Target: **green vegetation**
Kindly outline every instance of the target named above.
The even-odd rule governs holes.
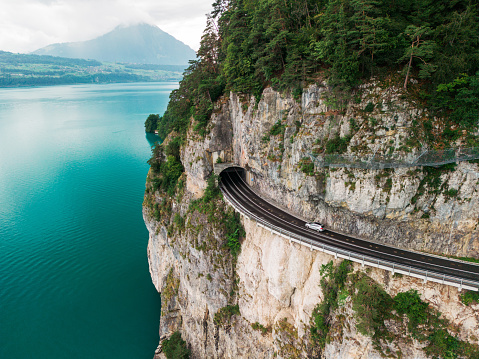
[[[479,303],[479,292],[473,291],[466,291],[463,293],[461,293],[461,300],[463,304],[468,305],[475,304]]]
[[[184,168],[180,159],[180,151],[181,141],[179,137],[177,137],[168,142],[165,149],[164,144],[156,143],[152,148],[152,156],[148,162],[154,175],[153,182],[154,191],[160,189],[171,196],[175,195],[178,180],[184,171]]]
[[[187,346],[186,342],[182,338],[180,332],[176,331],[170,338],[163,341],[162,346],[162,352],[166,355],[167,359],[187,359],[190,357],[191,353]]]
[[[361,273],[353,273],[348,289],[353,293],[353,308],[358,321],[357,328],[361,333],[371,336],[376,349],[381,351],[382,345],[390,345],[396,343],[399,338],[412,338],[426,344],[424,350],[426,354],[436,358],[456,358],[460,357],[479,358],[479,347],[460,340],[448,332],[451,328],[448,321],[421,299],[419,293],[415,290],[410,290],[406,292],[400,292],[393,299],[372,279]],[[398,328],[404,327],[407,321],[407,331],[401,328],[399,332],[390,332],[385,324],[386,320],[390,322],[395,322]]]
[[[415,204],[420,196],[424,194],[428,191],[429,193],[438,194],[442,191],[444,184],[441,180],[441,175],[455,170],[456,164],[452,163],[436,167],[422,167],[422,169],[424,176],[420,183],[415,196],[411,199],[411,203]],[[446,195],[457,195],[457,190],[454,194],[454,191],[450,192],[446,191]]]
[[[311,319],[310,326],[310,332],[312,341],[314,345],[318,345],[320,348],[324,348],[327,342],[331,324],[330,321],[330,317],[334,311],[334,310],[338,308],[338,299],[339,293],[343,290],[348,275],[351,270],[351,262],[347,261],[343,261],[339,266],[334,267],[332,260],[327,264],[322,266],[320,271],[322,276],[320,284],[324,295],[324,300],[314,308]]]
[[[185,227],[185,219],[178,213],[176,213],[174,217],[173,221],[179,231],[182,231]]]
[[[159,115],[155,114],[150,114],[146,120],[145,123],[145,131],[149,133],[154,133],[156,130],[158,125],[159,117],[160,119]]]
[[[478,115],[479,111],[479,71],[475,75],[471,76],[463,74],[453,80],[452,82],[438,85],[437,90],[437,102],[433,105],[441,111],[449,111],[452,122],[460,124],[464,126],[477,126]]]
[[[285,131],[286,125],[282,123],[279,119],[272,127],[270,130],[269,134],[272,136],[280,135],[281,133],[283,136]]]
[[[303,358],[302,352],[303,346],[303,342],[299,338],[298,331],[293,324],[288,322],[287,318],[284,318],[276,322],[274,329],[275,333],[281,338],[281,341],[277,340],[276,342],[279,346],[278,354],[283,358],[298,359]]]
[[[338,154],[342,154],[346,151],[348,146],[351,139],[351,137],[349,136],[343,137],[339,137],[339,135],[338,135],[333,138],[327,141],[326,144],[326,154],[331,154],[335,153]]]
[[[368,103],[364,110],[366,112],[371,112],[373,111],[375,106],[374,105],[373,103],[369,102]]]
[[[237,258],[241,250],[241,244],[240,239],[246,235],[245,231],[241,223],[239,213],[237,213],[231,208],[220,211],[218,211],[218,200],[222,200],[222,195],[220,190],[216,183],[220,179],[214,174],[209,177],[205,191],[202,197],[190,203],[189,211],[197,210],[198,212],[206,214],[210,223],[216,223],[224,227],[226,238],[225,246],[229,249],[234,258]]]
[[[479,34],[478,7],[473,0],[408,0],[391,2],[367,0],[283,0],[215,0],[196,60],[191,62],[178,89],[171,94],[168,109],[162,117],[159,127],[161,138],[173,130],[183,137],[192,117],[195,121],[195,129],[201,136],[206,134],[208,121],[217,99],[230,91],[240,94],[246,103],[248,96],[254,96],[257,103],[264,88],[268,85],[280,90],[290,91],[299,100],[304,85],[325,78],[332,87],[333,99],[338,106],[349,91],[373,76],[388,83],[403,86],[424,105],[449,119],[451,124],[463,126],[476,125],[479,108]],[[363,110],[367,113],[373,111],[375,105],[370,101]]]
[[[314,164],[311,159],[307,157],[303,157],[300,161],[299,163],[300,169],[302,172],[309,176],[313,176],[315,174],[314,169]]]
[[[258,322],[254,322],[256,323],[252,323],[252,329],[261,331],[262,335],[265,335],[271,332],[272,328],[270,326],[266,327],[265,327],[261,324]]]
[[[230,324],[231,320],[234,315],[240,315],[239,306],[237,305],[228,305],[224,307],[218,310],[218,311],[214,316],[214,323],[219,326],[225,326]]]
[[[196,200],[193,200],[190,204],[189,211],[197,210],[201,213],[207,214],[210,219],[210,217],[213,222],[216,208],[217,207],[215,201],[221,199],[222,195],[220,190],[218,186],[216,185],[216,181],[220,179],[214,174],[208,178],[207,182],[207,186],[202,197]]]
[[[347,302],[348,297],[350,297],[357,322],[356,326],[359,332],[372,338],[374,348],[384,355],[392,354],[400,358],[401,354],[397,344],[399,340],[410,341],[414,339],[424,344],[424,350],[426,354],[434,358],[479,358],[479,346],[467,343],[454,336],[455,330],[446,319],[442,318],[440,313],[434,309],[421,299],[419,294],[415,289],[399,293],[393,298],[375,281],[362,272],[351,273],[351,263],[345,260],[335,267],[331,261],[320,268],[321,280],[321,286],[324,298],[314,309],[310,321],[311,345],[323,349],[331,339],[337,340],[336,335],[342,333],[343,320],[344,316],[335,311]],[[461,297],[462,301],[467,305],[479,300],[478,292],[465,292]],[[398,352],[393,353],[395,346]]]
[[[357,328],[360,333],[371,336],[375,339],[385,335],[387,331],[384,325],[384,319],[389,318],[392,302],[391,297],[376,283],[370,278],[366,276],[362,276],[356,283],[357,292],[353,297],[353,308],[356,313],[356,317],[358,321]]]
[[[167,311],[169,302],[173,297],[177,296],[180,283],[180,279],[176,277],[172,267],[168,273],[165,284],[161,291],[162,309],[162,313],[165,313]]]
[[[245,236],[246,233],[241,223],[240,219],[240,215],[232,210],[230,210],[224,215],[226,234],[227,232],[227,245],[235,259],[238,256],[241,250],[240,238]]]
[[[394,299],[394,308],[396,309],[397,313],[401,315],[405,314],[409,318],[408,325],[408,329],[413,335],[418,336],[419,326],[426,324],[429,305],[421,300],[420,296],[416,290],[410,290],[406,292],[398,293]]]
[[[455,258],[461,260],[475,263],[479,263],[479,259],[478,258],[468,257],[462,257],[450,256],[448,257]]]
[[[236,228],[235,232],[228,234],[227,239],[227,245],[228,247],[231,251],[232,255],[236,258],[239,254],[241,250],[241,244],[239,241],[239,230],[237,229]]]
[[[130,64],[103,63],[95,60],[87,60],[56,57],[41,55],[36,55],[16,54],[0,51],[0,87],[33,86],[42,86],[72,84],[97,83],[137,82],[158,81],[180,81],[182,72],[175,68],[160,69],[136,68]]]

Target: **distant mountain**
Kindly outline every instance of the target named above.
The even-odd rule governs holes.
[[[57,56],[71,58],[93,59],[99,61],[125,63],[167,65],[187,65],[189,60],[195,59],[196,54],[191,48],[155,26],[146,24],[139,24],[131,26],[119,26],[112,31],[106,34],[91,40],[80,42],[65,43],[53,44],[34,51],[32,54]]]

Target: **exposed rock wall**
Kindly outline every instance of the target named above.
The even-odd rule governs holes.
[[[342,136],[352,135],[347,153],[356,155],[386,152],[391,147],[398,149],[415,135],[415,121],[428,115],[423,111],[419,111],[413,104],[400,99],[398,93],[392,89],[364,88],[361,104],[350,103],[343,112],[333,111],[325,103],[326,87],[311,86],[303,92],[301,105],[290,96],[284,96],[270,89],[266,89],[256,109],[253,102],[244,112],[240,98],[234,94],[229,98],[234,132],[233,151],[235,161],[255,174],[252,185],[265,195],[275,199],[288,208],[308,219],[319,219],[329,228],[369,239],[417,250],[451,255],[479,257],[479,165],[461,161],[454,171],[438,174],[440,181],[439,188],[431,188],[423,184],[424,194],[417,194],[424,175],[422,168],[401,168],[390,170],[335,169],[316,169],[316,175],[306,176],[299,168],[301,159],[314,151],[318,143],[322,143],[338,134]],[[264,138],[279,119],[286,127],[283,136],[271,136],[266,142]],[[363,109],[368,100],[376,102],[376,109],[365,115]],[[350,118],[360,130],[352,131]],[[452,198],[446,193],[455,193]]]
[[[299,163],[318,143],[337,133],[343,136],[354,133],[347,150],[352,152],[356,146],[383,148],[392,145],[399,147],[410,134],[412,121],[423,113],[400,101],[396,92],[374,88],[364,92],[363,96],[375,96],[376,102],[383,101],[382,110],[370,113],[382,126],[379,131],[364,123],[360,131],[352,132],[350,118],[356,118],[360,122],[358,105],[350,104],[342,114],[330,110],[323,98],[327,88],[319,86],[311,86],[303,92],[301,104],[270,89],[265,91],[259,104],[242,100],[234,94],[217,105],[210,124],[211,133],[203,140],[190,131],[186,145],[182,149],[182,162],[186,170],[186,188],[172,200],[167,224],[154,220],[150,208],[144,207],[144,216],[150,235],[148,255],[152,280],[162,297],[162,315],[160,325],[160,335],[162,339],[179,329],[191,349],[193,358],[238,358],[309,357],[313,349],[309,344],[308,330],[313,309],[322,299],[320,267],[330,261],[332,257],[289,242],[257,226],[253,221],[242,218],[246,233],[239,258],[233,258],[225,246],[226,232],[213,218],[227,209],[219,200],[214,217],[190,209],[191,202],[202,195],[216,159],[236,162],[252,173],[254,186],[258,191],[290,210],[308,219],[319,219],[329,227],[355,235],[418,250],[479,257],[478,229],[479,201],[478,187],[479,173],[477,164],[462,163],[454,171],[441,174],[442,190],[416,196],[424,173],[415,169],[399,169],[394,171],[338,170],[320,170],[310,177],[299,169]],[[459,339],[478,344],[479,322],[479,305],[467,307],[460,302],[457,289],[404,277],[393,277],[386,272],[374,268],[367,273],[392,295],[410,289],[417,289],[423,299],[442,312],[457,329]],[[332,316],[333,334],[323,353],[325,358],[380,358],[383,354],[374,347],[371,338],[358,333],[350,296]],[[420,342],[404,340],[397,343],[403,358],[426,358]],[[238,305],[240,314],[220,322],[214,317],[223,307]],[[284,133],[266,138],[279,119],[284,125]],[[147,193],[155,203],[163,202],[165,195],[151,192]],[[175,215],[180,215],[186,223],[183,227],[173,226]],[[457,189],[457,196],[452,199],[443,193],[449,188]],[[388,178],[391,185],[388,190],[383,189]],[[360,266],[354,265],[355,271],[363,271]],[[414,205],[410,202],[414,196],[418,197]],[[393,107],[394,115],[386,110]],[[371,143],[371,136],[378,137]]]

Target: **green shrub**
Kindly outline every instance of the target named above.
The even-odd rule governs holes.
[[[218,310],[218,311],[214,316],[214,323],[219,326],[225,326],[231,323],[231,318],[235,315],[240,315],[239,306],[237,305],[228,305],[224,307]]]
[[[409,320],[408,327],[411,333],[417,333],[418,326],[426,324],[427,320],[428,311],[429,305],[421,300],[417,290],[408,290],[410,291],[398,293],[394,299],[394,309],[400,314],[406,314]]]
[[[262,335],[266,335],[267,333],[271,332],[271,327],[265,327],[261,324],[259,322],[251,323],[252,329],[261,331]]]
[[[479,303],[479,292],[473,291],[466,291],[460,295],[461,301],[463,304],[468,305],[476,303]]]
[[[373,111],[375,106],[372,102],[368,102],[368,103],[365,108],[364,111],[367,112],[371,112]]]
[[[153,183],[155,190],[159,189],[171,196],[175,193],[178,180],[184,171],[184,168],[180,160],[179,153],[180,142],[178,137],[169,143],[164,150],[164,145],[157,144],[152,147],[152,156],[148,162],[155,176],[153,179]]]
[[[221,211],[218,210],[219,201],[217,201],[223,197],[220,190],[216,183],[218,176],[214,175],[211,175],[207,182],[207,186],[202,197],[191,202],[189,207],[189,211],[197,210],[198,212],[206,214],[210,223],[216,223],[221,226],[224,226],[226,237],[225,247],[229,248],[233,257],[237,257],[241,250],[241,245],[240,238],[245,236],[246,234],[242,225],[239,213],[237,213],[231,208]]]
[[[270,130],[269,134],[272,136],[277,136],[275,135],[283,134],[285,130],[286,126],[284,123],[283,125],[279,119],[272,127]]]
[[[301,159],[299,163],[300,167],[300,170],[305,174],[309,176],[313,176],[315,172],[314,171],[314,163],[307,157],[305,157]]]
[[[440,177],[442,174],[451,172],[455,170],[456,164],[452,163],[436,167],[423,167],[422,170],[425,175],[419,184],[418,189],[416,194],[411,201],[414,205],[416,203],[418,198],[426,192],[427,189],[431,193],[438,194],[441,190],[442,181]]]
[[[175,274],[173,270],[173,268],[171,268],[167,276],[164,287],[162,289],[161,293],[162,307],[162,311],[167,309],[168,305],[168,304],[172,298],[178,295],[179,286],[180,284],[180,280]]]
[[[303,88],[301,87],[297,87],[293,92],[293,97],[297,102],[301,102],[302,92],[303,94]]]
[[[425,349],[425,353],[436,358],[453,359],[458,358],[458,353],[460,345],[462,346],[459,340],[451,335],[444,329],[440,329],[431,333],[428,338],[429,343]]]
[[[185,226],[185,219],[178,213],[176,213],[174,217],[173,221],[175,224],[178,230],[181,231]]]
[[[321,266],[320,273],[322,277],[320,283],[324,297],[323,301],[316,306],[313,311],[310,323],[310,330],[311,338],[314,344],[322,348],[325,347],[330,329],[330,323],[329,318],[332,313],[338,306],[338,296],[340,292],[344,297],[344,292],[346,279],[351,269],[351,262],[347,261],[343,261],[336,267],[333,266],[333,262],[331,261],[327,264]]]
[[[458,191],[458,189],[450,189],[444,193],[448,197],[457,197]]]
[[[207,182],[207,186],[204,192],[202,199],[203,203],[207,203],[215,199],[216,199],[220,198],[221,194],[221,192],[219,188],[216,184],[217,180],[218,180],[218,176],[214,174],[213,174],[208,178]]]
[[[365,335],[380,337],[386,330],[384,324],[384,320],[389,317],[393,304],[393,300],[379,285],[370,278],[366,276],[362,276],[355,284],[357,292],[353,297],[353,308],[356,312],[357,324],[357,328],[359,332]]]
[[[227,235],[227,241],[226,246],[230,249],[231,253],[235,258],[240,254],[241,248],[240,238],[245,236],[246,233],[241,223],[240,217],[239,213],[238,213],[230,209],[225,215],[224,222]]]
[[[352,132],[356,132],[359,128],[359,127],[355,119],[354,118],[350,118],[349,123],[350,121],[350,128]]]
[[[238,229],[233,233],[229,234],[227,237],[227,246],[230,250],[233,256],[236,257],[238,256],[241,250],[241,245],[239,241],[239,238]]]
[[[385,183],[383,188],[386,192],[390,192],[392,188],[392,178],[388,178]]]
[[[341,154],[347,151],[347,148],[352,137],[348,136],[344,137],[339,137],[339,135],[338,135],[332,139],[328,140],[326,143],[326,153],[329,154],[338,153],[336,154]]]
[[[180,333],[177,331],[168,339],[163,341],[162,346],[163,353],[166,355],[167,359],[187,359],[190,357],[191,353],[187,347],[186,343],[182,338]]]
[[[449,333],[450,323],[445,319],[441,318],[441,314],[422,301],[416,290],[399,293],[393,299],[372,279],[362,273],[354,273],[351,277],[350,281],[356,293],[352,297],[353,307],[357,321],[357,328],[359,332],[372,337],[374,346],[378,351],[386,343],[396,343],[398,334],[396,331],[390,332],[385,324],[385,319],[398,324],[398,329],[406,314],[408,325],[408,331],[404,340],[409,341],[413,338],[424,344],[424,350],[427,355],[435,359],[470,358],[479,359],[479,347],[475,345],[460,340]],[[463,297],[468,297],[466,292]]]

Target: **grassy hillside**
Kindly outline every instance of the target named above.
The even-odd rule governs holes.
[[[0,51],[0,87],[31,86],[37,86],[86,83],[144,82],[153,81],[178,81],[182,78],[183,66],[139,65],[104,63],[94,60],[73,59],[38,55],[15,54]]]

